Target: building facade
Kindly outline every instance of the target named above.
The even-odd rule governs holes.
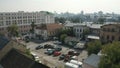
[[[100,36],[101,40],[103,43],[115,41],[120,41],[120,24],[107,24],[103,26],[101,26]]]
[[[83,37],[83,35],[84,31],[90,29],[85,25],[81,25],[83,24],[79,25],[74,25],[73,30],[75,34],[75,37],[79,39],[82,39]]]
[[[37,26],[35,30],[35,34],[40,38],[38,39],[42,39],[46,40],[52,37],[55,37],[56,35],[59,31],[59,30],[63,28],[63,25],[62,24],[52,23],[50,24],[43,24],[39,26]]]
[[[1,12],[0,15],[0,32],[3,33],[3,32],[6,33],[7,31],[7,27],[13,24],[15,24],[19,27],[19,31],[20,33],[24,33],[29,32],[29,31],[31,28],[30,24],[31,26],[31,22],[35,22],[36,25],[43,23],[45,24],[46,23],[54,23],[55,22],[54,19],[54,15],[52,13],[44,11],[36,12],[29,12],[19,11],[17,12]]]
[[[86,39],[87,41],[98,40],[100,39],[100,34],[101,26],[103,25],[99,24],[91,24],[87,26],[89,27],[89,31],[90,32]]]

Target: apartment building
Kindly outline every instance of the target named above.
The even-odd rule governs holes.
[[[101,40],[103,43],[115,41],[120,41],[120,24],[108,24],[101,26],[100,36]]]
[[[31,28],[30,24],[31,26],[31,22],[35,22],[36,25],[43,23],[45,24],[48,23],[54,23],[54,15],[52,13],[44,11],[36,12],[29,12],[19,11],[17,12],[0,12],[0,33],[6,33],[7,31],[7,27],[13,24],[15,24],[19,27],[19,31],[20,33],[24,33],[29,32],[29,31]]]

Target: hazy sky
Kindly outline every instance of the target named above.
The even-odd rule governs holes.
[[[0,12],[7,12],[5,11],[9,12],[24,11],[48,11],[53,12],[55,11],[60,13],[61,12],[67,12],[67,11],[69,12],[78,13],[82,10],[86,13],[90,13],[100,11],[100,10],[104,12],[112,12],[119,13],[120,15],[120,0],[0,0]]]

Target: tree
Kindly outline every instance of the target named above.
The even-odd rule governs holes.
[[[30,32],[34,34],[34,33],[35,29],[34,31],[35,27],[35,23],[33,21],[31,24],[31,28]]]
[[[18,34],[18,26],[14,24],[12,25],[7,27],[8,33],[9,31],[9,36],[12,37],[18,36],[19,32]]]
[[[103,47],[102,52],[103,56],[102,56],[99,64],[99,68],[120,68],[120,42],[115,42],[107,44]]]
[[[105,18],[99,18],[98,21],[98,23],[103,24],[104,24],[105,20]]]
[[[66,19],[63,17],[57,18],[59,17],[55,17],[55,22],[58,23],[58,22],[61,23],[65,23]]]
[[[101,42],[98,40],[94,40],[96,41],[92,41],[87,44],[88,48],[87,46],[88,55],[92,54],[92,53],[96,54],[101,50],[102,46]]]
[[[60,36],[60,40],[62,41],[63,44],[64,42],[64,41],[67,36],[67,34],[63,34]]]
[[[85,36],[89,34],[90,32],[90,30],[89,29],[85,29],[83,32],[83,36],[82,39],[85,40]]]
[[[74,36],[74,34],[73,29],[60,29],[56,36],[59,38],[60,41],[60,37],[62,34],[66,34],[68,36]]]

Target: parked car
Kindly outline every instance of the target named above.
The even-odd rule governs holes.
[[[49,44],[45,44],[44,47],[45,48],[49,48],[54,49],[54,46]]]
[[[37,56],[38,55],[33,52],[31,52],[32,55],[37,62],[39,59],[39,57]]]
[[[65,54],[62,54],[59,58],[59,60],[63,60],[65,58]]]
[[[74,55],[75,56],[81,55],[80,54],[80,52],[76,52],[75,50]]]
[[[44,48],[48,48],[49,46],[50,45],[46,44],[45,43]]]
[[[74,51],[70,51],[69,50],[68,55],[77,56],[81,53]]]
[[[54,52],[54,56],[59,56],[61,53],[62,52],[56,51]]]
[[[43,48],[43,46],[41,45],[37,46],[35,49],[37,50]]]
[[[54,40],[54,44],[61,45],[62,43],[63,42],[55,41]]]
[[[45,52],[45,54],[52,55],[54,53],[54,49],[47,49]]]
[[[71,60],[77,60],[78,59],[77,56],[73,56],[72,55]]]
[[[66,54],[65,57],[64,62],[67,62],[71,60],[71,56]]]
[[[68,55],[74,55],[74,51],[70,51],[69,50]]]
[[[58,46],[56,48],[55,46],[55,51],[61,51],[62,49],[62,47]]]

